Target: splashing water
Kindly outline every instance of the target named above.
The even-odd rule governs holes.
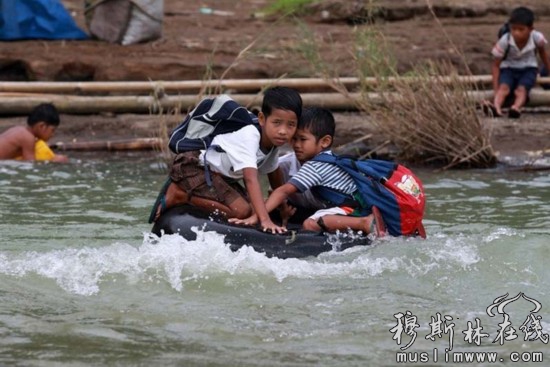
[[[395,313],[409,311],[417,317],[419,335],[413,348],[419,352],[445,349],[445,336],[432,342],[424,338],[430,332],[429,321],[438,313],[452,316],[455,324],[455,350],[495,351],[504,356],[513,351],[549,350],[542,342],[523,342],[523,336],[504,345],[492,342],[500,319],[490,318],[484,311],[498,295],[523,293],[541,303],[542,328],[548,333],[550,297],[546,289],[550,276],[545,262],[550,231],[550,178],[542,173],[511,174],[495,171],[475,172],[446,172],[444,177],[420,171],[428,196],[426,220],[428,239],[385,238],[376,240],[373,246],[351,248],[342,252],[332,251],[315,258],[281,260],[267,257],[246,246],[233,253],[221,235],[196,228],[197,240],[189,241],[175,235],[153,236],[145,220],[164,177],[148,159],[118,156],[114,161],[96,162],[92,160],[66,165],[0,164],[0,340],[0,364],[13,365],[61,364],[125,364],[132,365],[217,364],[226,360],[238,365],[391,365],[400,349],[389,330],[396,325]],[[490,336],[480,347],[465,343],[462,332],[473,318],[480,318]],[[518,305],[510,314],[518,332],[527,312]],[[337,249],[340,237],[334,236],[331,242]]]

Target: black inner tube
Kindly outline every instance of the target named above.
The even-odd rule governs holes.
[[[273,234],[264,232],[258,228],[241,226],[230,224],[222,217],[209,214],[196,207],[185,205],[171,208],[161,215],[152,228],[152,232],[158,236],[165,234],[178,234],[188,240],[196,240],[197,234],[190,229],[195,226],[205,231],[214,231],[225,236],[223,241],[230,245],[231,250],[235,251],[244,246],[252,246],[256,252],[265,253],[267,257],[290,258],[302,258],[312,256],[317,256],[321,253],[334,250],[341,251],[354,246],[361,246],[370,245],[371,241],[368,237],[357,234],[352,236],[346,236],[336,241],[339,245],[333,245],[328,241],[328,237],[321,233],[302,230],[294,225],[289,226],[289,231],[284,234]]]

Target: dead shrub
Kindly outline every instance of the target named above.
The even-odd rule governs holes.
[[[456,72],[447,63],[433,63],[425,67],[418,67],[412,76],[393,75],[391,79],[384,77],[372,86],[363,86],[363,91],[371,91],[370,94],[362,93],[363,98],[357,101],[359,108],[369,113],[372,117],[372,122],[380,133],[387,136],[398,149],[400,159],[410,162],[437,165],[445,169],[453,167],[469,167],[484,168],[494,166],[497,160],[489,141],[490,131],[484,127],[476,111],[476,103],[471,94],[471,86],[461,82]],[[372,90],[377,98],[368,97],[373,95]]]

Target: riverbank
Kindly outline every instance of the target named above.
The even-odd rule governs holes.
[[[550,113],[533,110],[523,114],[520,119],[494,118],[481,117],[490,134],[490,141],[498,157],[499,162],[515,166],[550,165],[550,142],[548,138],[550,134]],[[157,138],[161,136],[161,129],[162,125],[175,126],[183,117],[178,115],[111,114],[93,115],[70,115],[62,114],[61,123],[55,135],[50,143],[91,142],[114,141],[144,138]],[[377,135],[370,122],[368,116],[355,112],[335,112],[337,127],[335,143],[335,148],[349,143],[363,136],[373,135],[358,146],[363,153],[385,144],[383,138]],[[0,132],[11,126],[26,123],[26,116],[0,118]],[[391,147],[385,146],[379,151],[383,154],[391,154]]]
[[[334,0],[324,2],[327,8],[316,8],[299,20],[290,17],[280,20],[259,16],[268,4],[268,0],[245,0],[237,2],[230,0],[191,0],[187,1],[165,0],[163,37],[153,42],[125,46],[94,40],[72,42],[33,40],[17,42],[0,42],[0,80],[25,81],[102,81],[199,80],[203,78],[266,78],[318,76],[304,56],[309,40],[315,41],[314,47],[332,72],[341,76],[356,76],[353,58],[354,40],[358,30],[368,25],[350,23],[350,2]],[[491,61],[490,50],[495,40],[497,30],[506,18],[506,13],[517,4],[510,0],[501,0],[489,3],[479,0],[463,0],[455,1],[433,0],[437,20],[426,8],[426,3],[393,0],[379,2],[386,10],[383,17],[377,18],[375,24],[393,50],[397,69],[404,74],[413,66],[432,60],[447,60],[463,72],[467,70],[474,74],[489,74]],[[483,123],[491,132],[491,142],[501,161],[529,164],[550,148],[550,114],[528,111],[518,120],[483,118]],[[156,115],[113,114],[105,113],[96,115],[63,115],[61,127],[52,142],[95,141],[158,137],[161,118]],[[364,149],[374,148],[383,143],[363,114],[336,112],[338,124],[336,146],[344,144],[368,134],[374,134]],[[550,7],[546,1],[534,0],[528,3],[537,11],[537,29],[550,37]],[[85,28],[83,5],[81,0],[62,0],[81,27]],[[25,117],[0,117],[0,132],[12,125],[25,123]],[[225,15],[205,14],[198,11],[204,7],[220,10]],[[173,125],[183,116],[168,116]]]

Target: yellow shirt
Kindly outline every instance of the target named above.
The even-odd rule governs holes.
[[[55,157],[54,153],[44,141],[40,139],[36,141],[35,146],[35,160],[40,161],[46,161],[51,160]],[[15,159],[19,160],[22,160],[22,156],[20,156]]]

